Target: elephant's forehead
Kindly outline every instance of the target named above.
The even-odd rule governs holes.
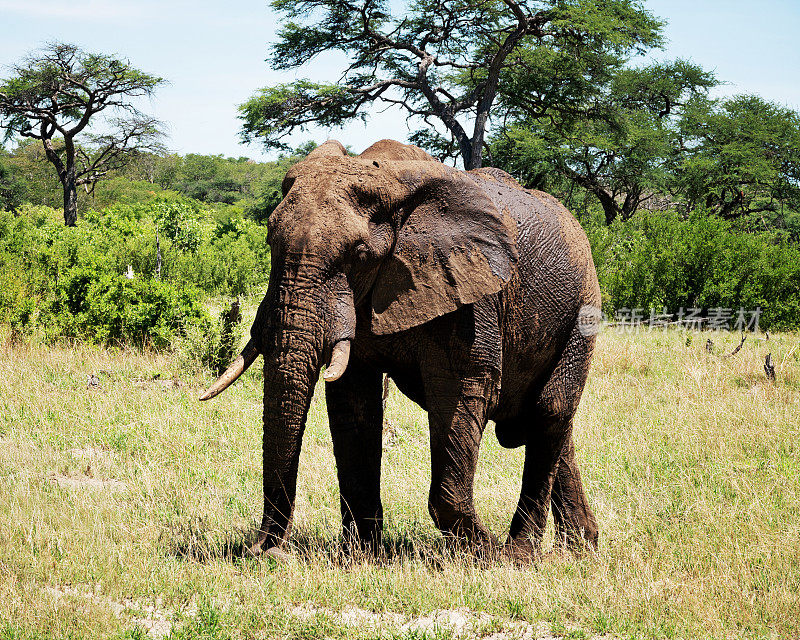
[[[350,193],[344,188],[330,188],[336,185],[321,185],[329,188],[305,188],[304,184],[298,182],[276,210],[274,218],[270,223],[273,229],[279,236],[286,250],[296,252],[312,253],[327,252],[334,253],[366,233],[368,226],[368,218],[354,204]]]

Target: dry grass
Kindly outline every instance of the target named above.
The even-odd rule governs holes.
[[[238,557],[242,542],[260,514],[260,374],[249,374],[219,399],[201,405],[195,396],[207,379],[181,372],[179,358],[110,350],[1,346],[0,356],[0,638],[158,636],[169,631],[178,638],[452,636],[459,629],[401,624],[436,610],[464,608],[476,613],[468,635],[543,633],[583,637],[609,633],[617,637],[798,637],[800,624],[800,336],[793,334],[772,335],[768,343],[752,339],[731,359],[705,353],[702,333],[687,347],[685,332],[625,336],[609,332],[600,337],[593,369],[576,424],[578,455],[601,529],[600,553],[580,558],[553,556],[533,567],[481,566],[445,551],[426,511],[429,453],[425,414],[395,391],[387,415],[396,432],[395,443],[384,455],[383,488],[390,556],[386,561],[342,564],[338,551],[338,492],[321,387],[313,403],[302,455],[292,561],[286,564]],[[518,494],[522,451],[501,449],[489,427],[483,446],[476,493],[480,512],[495,533],[505,533]],[[347,611],[388,612],[380,624],[348,624]],[[768,384],[761,367],[768,350],[777,364],[778,382]],[[715,337],[719,351],[730,352],[739,341],[733,335]],[[99,387],[86,388],[90,373],[98,374]],[[532,621],[534,627],[514,627],[514,621]],[[158,382],[179,377],[184,386]]]

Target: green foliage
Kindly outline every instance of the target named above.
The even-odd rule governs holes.
[[[0,146],[0,209],[13,210],[23,202],[26,194],[26,190],[25,186],[14,167],[8,161],[8,154]]]
[[[125,343],[156,348],[168,348],[175,336],[184,333],[188,326],[197,325],[204,326],[208,325],[208,317],[200,302],[198,293],[191,288],[153,279],[128,279],[123,275],[104,273],[98,276],[96,271],[78,268],[68,273],[62,298],[66,298],[69,312],[65,325],[70,333],[87,336],[92,341],[107,344]]]
[[[633,0],[493,0],[477,3],[460,0],[416,0],[407,3],[337,0],[273,0],[272,7],[284,15],[278,41],[272,48],[271,63],[278,69],[298,69],[323,52],[344,52],[349,62],[337,84],[319,83],[304,79],[263,89],[240,107],[244,140],[261,139],[268,148],[286,148],[282,138],[312,123],[335,127],[357,118],[365,119],[374,102],[402,106],[421,126],[411,137],[439,156],[461,157],[466,169],[480,166],[486,126],[490,118],[502,122],[523,112],[537,119],[575,111],[574,106],[600,96],[610,72],[620,67],[630,56],[660,45],[662,23]],[[431,133],[431,121],[438,120],[450,138]]]
[[[246,196],[252,196],[251,189],[252,183],[258,181],[261,167],[246,158],[234,159],[211,155],[189,154],[183,157],[172,156],[162,160],[171,171],[171,175],[165,171],[161,171],[160,180],[164,188],[170,188],[199,201],[232,204]]]
[[[198,204],[181,196],[165,194],[149,203],[111,206],[101,211],[90,211],[79,228],[66,229],[57,223],[57,212],[46,207],[22,206],[18,213],[0,212],[0,322],[10,326],[15,335],[36,334],[47,340],[63,337],[76,337],[100,343],[127,343],[165,348],[181,335],[212,332],[214,324],[200,302],[208,295],[242,295],[263,284],[268,277],[269,254],[265,228],[244,216],[242,209],[230,208],[222,212],[204,213]],[[160,229],[162,261],[161,280],[156,278],[156,228]],[[135,277],[125,277],[129,264]]]
[[[725,218],[758,216],[780,226],[786,222],[785,210],[800,211],[800,113],[751,95],[742,95],[720,101],[697,100],[692,102],[681,124],[681,135],[685,151],[676,168],[677,187],[683,195],[689,209],[702,204]]]
[[[97,184],[89,197],[79,197],[79,214],[83,215],[89,210],[101,210],[119,204],[125,204],[129,205],[141,203],[148,203],[157,198],[178,195],[171,191],[166,191],[159,186],[146,181],[131,179],[122,175],[114,175]]]
[[[735,224],[700,211],[683,220],[676,212],[642,212],[626,221],[617,220],[610,227],[597,224],[587,227],[603,296],[604,310],[610,314],[621,308],[666,309],[670,312],[696,307],[703,308],[762,309],[760,325],[763,329],[800,327],[800,248],[788,242],[784,234],[773,232],[747,233],[737,228]]]
[[[183,362],[183,368],[191,370],[202,370],[207,369],[220,376],[233,361],[238,351],[243,333],[241,323],[241,314],[239,310],[239,302],[238,297],[230,309],[224,306],[216,322],[207,323],[203,326],[190,327],[181,338],[177,346]]]
[[[49,162],[46,157],[42,144],[34,140],[27,140],[22,142],[9,152],[4,161],[11,175],[17,177],[24,187],[22,201],[36,205],[47,205],[55,208],[63,205],[63,191],[60,183]]]
[[[248,217],[263,223],[282,198],[281,185],[285,172],[317,146],[309,142],[271,162],[255,162],[247,158],[225,158],[221,156],[190,154],[186,156],[140,153],[131,158],[126,166],[117,171],[112,171],[107,178],[97,184],[88,197],[79,191],[78,209],[81,216],[92,210],[99,211],[118,204],[132,205],[149,203],[162,199],[175,199],[179,193],[197,206],[210,205],[221,211],[227,203],[240,207]],[[0,148],[0,207],[6,190],[13,188],[11,201],[6,201],[5,209],[10,209],[24,202],[57,208],[63,203],[63,188],[54,174],[41,145],[36,140],[19,143],[10,153]]]
[[[310,123],[330,128],[358,117],[366,122],[366,114],[361,111],[364,102],[359,95],[349,91],[342,85],[330,83],[317,83],[306,80],[301,80],[292,83],[263,88],[252,98],[240,106],[241,119],[245,122],[242,137],[247,142],[263,139],[265,147],[286,150],[290,148],[280,139],[295,129],[304,130]]]
[[[188,199],[180,198],[178,199],[159,199],[153,203],[154,220],[157,227],[168,238],[182,251],[193,253],[197,250],[201,241],[201,235],[198,222],[199,209],[196,203]]]
[[[576,96],[572,104],[574,110],[546,119],[520,111],[520,116],[510,122],[492,141],[492,161],[520,179],[526,186],[547,189],[555,183],[565,180],[595,196],[602,206],[608,224],[618,217],[626,219],[655,194],[667,192],[671,182],[670,168],[679,144],[679,118],[686,104],[696,96],[703,95],[717,83],[712,74],[689,62],[679,60],[671,63],[660,63],[641,68],[622,68],[607,70],[597,82],[602,89],[597,95],[585,94],[580,102]],[[527,100],[532,87],[517,83],[517,90],[522,96],[514,100]]]

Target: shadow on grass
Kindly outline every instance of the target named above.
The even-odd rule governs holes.
[[[385,531],[382,542],[376,552],[371,546],[365,547],[347,544],[341,536],[334,537],[331,531],[311,528],[294,529],[283,550],[293,560],[301,563],[344,567],[367,562],[381,564],[416,562],[434,568],[438,568],[449,562],[460,561],[471,554],[460,545],[428,530],[407,529],[400,531],[390,529]],[[231,562],[257,558],[249,550],[258,538],[258,526],[255,522],[248,528],[222,530],[209,525],[203,518],[192,518],[187,521],[173,523],[162,532],[159,543],[167,555],[196,562],[207,563],[221,560]]]

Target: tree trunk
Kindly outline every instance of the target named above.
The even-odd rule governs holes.
[[[63,181],[64,211],[64,221],[66,226],[72,227],[76,226],[77,216],[77,192],[74,175],[70,176],[66,175]]]
[[[641,189],[637,188],[632,188],[626,195],[621,209],[622,219],[627,220],[633,216],[639,207],[641,195]]]
[[[158,229],[156,225],[156,279],[160,280],[161,274],[162,263],[162,259]]]
[[[476,121],[475,132],[470,147],[469,158],[465,158],[465,170],[477,169],[482,167],[482,158],[485,123],[486,119],[479,116],[477,123]]]
[[[52,144],[52,140],[48,137],[44,137],[44,126],[43,124],[42,142],[46,156],[55,168],[62,184],[64,209],[63,213],[66,226],[75,227],[77,219],[77,189],[75,169],[75,150],[71,137],[65,136],[64,140],[66,157],[64,162],[59,156]]]
[[[595,176],[584,176],[573,170],[570,167],[562,165],[561,172],[569,179],[580,186],[586,189],[597,197],[603,208],[605,216],[606,225],[610,225],[621,214],[621,210],[613,195],[607,192]]]
[[[603,208],[605,216],[606,225],[611,225],[620,213],[620,207],[612,196],[604,191],[598,190],[594,192],[598,198]]]
[[[462,161],[464,166],[464,170],[469,170],[477,167],[473,166],[473,160],[472,147],[470,141],[462,141],[459,146],[460,146]]]

